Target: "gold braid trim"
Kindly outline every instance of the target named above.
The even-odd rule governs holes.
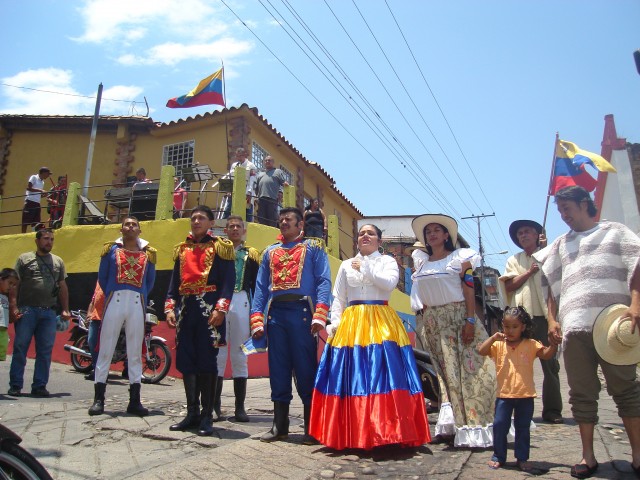
[[[178,260],[181,248],[185,242],[182,242],[174,246],[173,253],[172,257],[174,262],[177,260]]]
[[[115,245],[115,242],[108,242],[104,243],[100,256],[102,257],[108,254],[113,245]]]
[[[215,241],[216,254],[223,259],[227,260],[231,260],[235,261],[235,250],[232,242],[226,239],[221,238],[217,238]]]
[[[256,249],[252,247],[248,247],[248,256],[249,258],[257,263],[260,263],[260,252]]]
[[[325,250],[325,244],[324,240],[317,238],[313,237],[311,238],[305,239],[304,243],[305,243],[310,247]]]
[[[153,264],[156,264],[157,258],[157,249],[154,248],[148,245],[145,249],[149,262]]]

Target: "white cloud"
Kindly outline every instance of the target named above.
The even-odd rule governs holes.
[[[167,65],[172,66],[184,60],[209,60],[213,63],[217,63],[219,59],[228,59],[249,52],[253,45],[249,42],[236,40],[232,38],[225,38],[209,43],[202,43],[186,44],[174,42],[169,42],[152,47],[141,55],[127,54],[123,55],[116,60],[123,65]]]
[[[94,115],[97,90],[92,92],[80,92],[73,85],[73,71],[54,68],[43,68],[24,71],[2,79],[2,83],[12,86],[2,86],[1,93],[3,107],[0,112],[6,114],[59,115]],[[116,102],[107,99],[130,100],[142,98],[143,89],[136,86],[117,85],[104,90],[101,106],[101,114],[128,115],[132,108],[130,102]],[[146,107],[137,105],[138,114],[146,114]]]
[[[172,0],[86,0],[79,12],[84,21],[84,33],[76,41],[84,43],[95,43],[112,50],[117,49],[116,61],[124,66],[145,65],[175,65],[184,60],[229,58],[250,52],[253,47],[252,43],[234,37],[231,32],[240,26],[234,22],[230,22],[222,6],[203,0],[182,0],[178,3]]]

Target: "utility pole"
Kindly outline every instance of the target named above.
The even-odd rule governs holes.
[[[98,87],[95,110],[93,118],[90,139],[86,165],[83,189],[83,196],[88,197],[88,192],[93,156],[98,124],[101,101],[103,86],[101,82]]]
[[[488,334],[491,330],[490,329],[486,307],[485,273],[484,250],[482,243],[482,239],[480,223],[482,219],[489,217],[494,217],[495,213],[490,214],[486,214],[474,215],[466,217],[462,217],[461,219],[471,219],[475,220],[477,224],[479,248],[479,253],[481,257],[481,270],[480,277],[481,283],[482,305],[485,327]]]

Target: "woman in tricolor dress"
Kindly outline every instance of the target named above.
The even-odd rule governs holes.
[[[430,436],[421,384],[408,336],[400,318],[387,302],[399,279],[399,270],[394,257],[380,254],[381,232],[375,225],[363,225],[358,232],[358,256],[341,263],[333,289],[334,298],[331,310],[331,323],[327,328],[329,338],[321,359],[314,387],[309,433],[323,444],[337,450],[352,448],[368,450],[381,445],[394,444],[409,447],[419,446],[430,441]]]
[[[458,223],[450,216],[439,214],[427,214],[415,218],[411,225],[418,240],[426,246],[427,256],[412,275],[411,306],[416,313],[416,324],[423,326],[417,333],[429,351],[438,375],[440,394],[440,409],[438,421],[435,427],[435,441],[451,443],[457,447],[490,447],[492,443],[492,426],[495,396],[495,367],[490,359],[479,354],[475,348],[488,337],[485,328],[476,320],[473,271],[482,258],[474,250],[467,248],[456,248]]]

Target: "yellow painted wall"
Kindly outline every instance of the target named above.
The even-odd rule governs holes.
[[[120,236],[120,225],[110,225],[106,226],[76,226],[64,227],[55,231],[53,253],[63,258],[68,273],[84,273],[97,271],[102,247],[105,242],[112,241]],[[173,268],[173,246],[184,240],[189,230],[189,219],[141,222],[142,237],[158,250],[157,270],[169,270]],[[18,256],[22,253],[35,250],[35,233],[27,234],[7,235],[0,237],[0,268],[13,267]],[[275,228],[257,224],[248,223],[247,244],[261,250],[273,243],[278,232]],[[411,314],[409,297],[396,289],[391,296],[391,305],[398,311]],[[336,257],[329,256],[333,282],[341,262]]]

